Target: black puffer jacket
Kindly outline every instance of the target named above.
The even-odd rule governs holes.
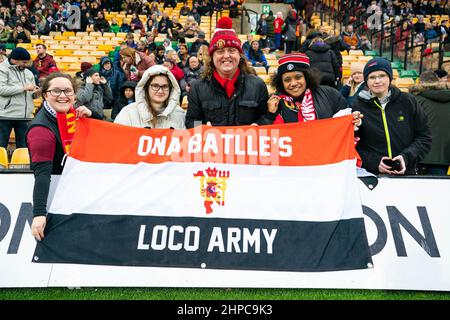
[[[190,128],[194,127],[194,121],[201,121],[203,125],[209,121],[212,125],[217,126],[249,125],[253,123],[262,124],[272,124],[276,114],[269,113],[267,109],[268,92],[265,84],[259,77],[241,72],[235,85],[235,94],[229,99],[225,91],[215,78],[205,79],[199,80],[194,82],[188,96],[188,107],[186,117],[186,127]]]
[[[362,159],[362,167],[373,173],[378,174],[378,167],[382,157],[389,155],[389,142],[391,147],[392,158],[402,154],[405,161],[406,167],[406,174],[416,174],[416,164],[422,160],[430,150],[431,146],[431,133],[424,110],[417,102],[414,96],[408,93],[401,92],[397,87],[391,87],[391,96],[383,111],[380,103],[377,98],[371,98],[369,92],[364,90],[360,92],[358,96],[353,102],[352,107],[353,111],[360,111],[364,116],[362,124],[357,132],[360,138],[356,148]],[[383,122],[383,112],[386,120]]]
[[[334,82],[339,76],[339,67],[337,58],[334,52],[330,48],[330,46],[323,42],[316,42],[310,46],[306,53],[310,59],[310,64],[311,68],[317,68],[321,73],[323,82]]]
[[[313,100],[314,102],[315,112],[318,120],[322,119],[331,118],[340,110],[345,109],[348,107],[346,100],[336,89],[326,86],[319,86],[316,90],[312,91]],[[293,110],[285,105],[282,99],[278,109],[278,113],[281,117],[285,123],[298,122],[298,111]],[[304,98],[302,97],[297,101],[300,101]]]
[[[418,102],[423,108],[427,116],[429,125],[431,129],[433,140],[431,150],[422,162],[425,164],[446,165],[450,165],[450,88],[450,83],[445,83],[440,82],[436,83],[430,83],[420,84],[410,87],[410,92],[415,95]]]

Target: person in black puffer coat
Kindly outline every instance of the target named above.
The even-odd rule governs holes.
[[[337,58],[334,52],[331,50],[329,45],[324,42],[322,38],[318,37],[312,40],[309,49],[306,53],[310,60],[311,68],[315,68],[319,70],[322,76],[321,83],[323,85],[327,85],[336,88],[337,82],[338,77],[339,79],[339,67]]]
[[[124,107],[131,103],[135,102],[135,90],[137,83],[133,81],[125,81],[120,88],[119,98],[116,100],[112,109],[111,118],[114,120],[119,113],[122,109]]]
[[[206,66],[203,79],[194,82],[188,96],[188,107],[186,117],[186,128],[192,128],[196,125],[203,124],[215,126],[229,126],[259,124],[272,124],[275,117],[275,110],[268,110],[267,106],[268,94],[267,88],[262,79],[253,74],[243,53],[241,43],[232,27],[232,20],[227,17],[222,17],[218,22],[216,30],[212,38],[209,48],[210,62]]]

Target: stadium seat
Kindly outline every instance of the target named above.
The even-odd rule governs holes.
[[[372,50],[367,50],[364,52],[365,56],[369,56],[374,57],[378,55],[376,51]]]
[[[0,169],[7,169],[9,164],[8,161],[8,156],[6,148],[2,147],[0,147]]]
[[[181,107],[185,110],[187,109],[188,105],[188,99],[187,95],[185,95],[182,100]]]
[[[13,153],[12,156],[9,166],[10,169],[29,169],[30,167],[30,160],[29,155],[28,148],[16,148]]]

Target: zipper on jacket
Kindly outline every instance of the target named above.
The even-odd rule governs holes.
[[[375,105],[380,108],[382,113],[382,117],[385,134],[387,145],[389,159],[390,157],[392,160],[392,152],[390,138],[388,126],[385,112],[385,108],[384,110],[381,105],[375,100],[374,101]]]

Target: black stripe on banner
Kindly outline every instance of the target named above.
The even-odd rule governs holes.
[[[366,236],[363,218],[326,222],[317,222],[185,217],[138,216],[79,214],[66,215],[50,214],[45,233],[45,239],[37,244],[33,261],[44,263],[67,263],[124,266],[180,267],[195,268],[294,271],[324,271],[358,269],[366,268],[372,262]]]

